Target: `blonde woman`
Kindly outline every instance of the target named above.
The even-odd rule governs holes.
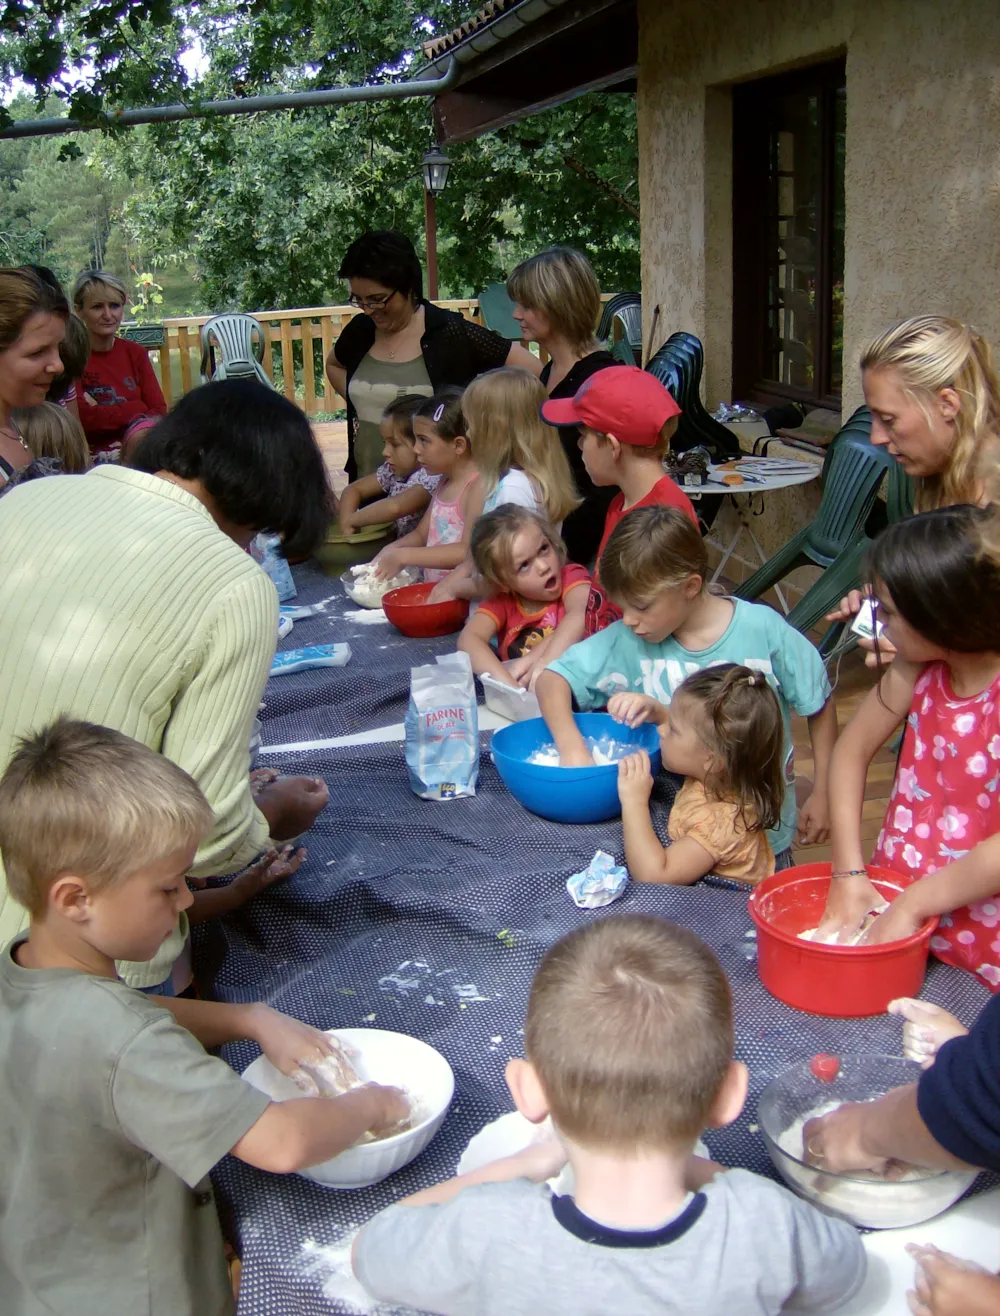
[[[126,287],[117,276],[102,270],[88,270],[78,275],[73,288],[73,308],[89,331],[91,352],[80,383],[79,414],[92,453],[97,461],[118,460],[123,454],[127,456],[143,432],[158,422],[168,409],[145,347],[117,336],[128,299]]]
[[[944,316],[920,316],[901,322],[868,344],[862,352],[860,363],[865,400],[872,413],[872,444],[885,447],[915,484],[915,511],[966,503],[984,507],[990,502],[1000,460],[1000,389],[989,343],[971,327]],[[863,591],[851,591],[828,621],[847,621],[860,609]],[[883,660],[893,650],[882,640],[879,646]]]
[[[567,246],[552,246],[517,266],[507,281],[507,291],[515,303],[513,314],[526,340],[537,341],[550,358],[539,376],[549,398],[572,398],[590,375],[615,363],[611,354],[601,349],[594,335],[601,311],[600,286],[591,265],[583,254]],[[586,472],[578,446],[579,431],[575,425],[561,426],[558,432],[581,502],[564,523],[563,534],[570,560],[589,565],[595,557],[602,534],[606,511],[615,490],[596,486]]]
[[[541,419],[540,409],[546,398],[545,389],[536,377],[515,367],[500,367],[478,377],[466,389],[461,400],[467,436],[480,477],[482,505],[474,510],[475,516],[507,504],[519,505],[541,516],[558,530],[579,503],[568,462],[560,444],[552,443],[548,428]],[[471,599],[481,597],[484,591],[469,554],[464,562],[434,587],[432,602],[456,597]]]

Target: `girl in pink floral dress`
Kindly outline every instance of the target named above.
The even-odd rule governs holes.
[[[910,936],[929,916],[941,916],[931,947],[939,959],[975,973],[994,991],[1000,991],[1000,566],[982,551],[981,535],[992,513],[965,505],[931,511],[889,527],[873,546],[872,565],[879,615],[898,654],[845,730],[832,756],[830,785],[833,876],[823,931],[849,930],[880,902],[865,874],[860,828],[866,771],[874,755],[905,718],[905,728],[896,776],[872,863],[919,879],[905,889],[875,922],[865,940],[871,945]]]

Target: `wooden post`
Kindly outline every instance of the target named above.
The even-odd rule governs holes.
[[[427,295],[429,300],[434,301],[438,296],[438,275],[436,229],[436,199],[433,193],[425,188],[424,195],[426,260],[427,270]]]

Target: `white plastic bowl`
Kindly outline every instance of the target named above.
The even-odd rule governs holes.
[[[426,1147],[440,1129],[454,1094],[454,1076],[448,1061],[427,1043],[405,1034],[381,1029],[349,1029],[328,1030],[329,1035],[342,1041],[353,1053],[355,1067],[363,1080],[404,1088],[426,1116],[417,1125],[391,1137],[351,1147],[336,1157],[300,1172],[303,1176],[323,1186],[342,1189],[366,1187],[379,1182],[413,1161]],[[275,1101],[283,1101],[304,1095],[293,1082],[274,1067],[264,1056],[260,1056],[243,1071],[243,1079]]]
[[[480,673],[478,677],[482,685],[486,707],[510,721],[517,721],[541,717],[541,712],[537,698],[534,694],[520,687],[516,688],[500,681],[488,673]]]

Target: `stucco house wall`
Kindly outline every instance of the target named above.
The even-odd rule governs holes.
[[[863,401],[856,364],[862,343],[901,317],[928,312],[950,314],[972,324],[1000,346],[1000,4],[995,0],[967,0],[952,6],[933,0],[727,0],[638,0],[640,27],[638,90],[643,297],[647,337],[654,306],[661,307],[655,346],[676,329],[695,332],[705,343],[704,399],[710,407],[731,396],[732,302],[732,85],[847,54],[844,416]],[[776,546],[809,513],[809,494],[773,500],[786,510],[776,527],[761,519],[765,547]]]

